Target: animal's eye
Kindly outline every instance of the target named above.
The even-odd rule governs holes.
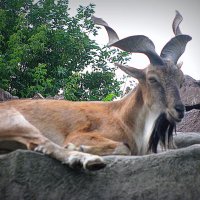
[[[152,84],[158,83],[158,80],[154,77],[150,77],[149,76],[148,81]]]

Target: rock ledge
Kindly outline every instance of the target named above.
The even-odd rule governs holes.
[[[105,157],[108,165],[105,169],[95,172],[86,172],[73,170],[51,158],[38,153],[24,150],[18,150],[9,154],[0,156],[0,199],[7,200],[78,200],[128,200],[132,199],[137,200],[167,200],[198,200],[200,196],[200,145],[195,145],[185,148],[176,150],[172,150],[162,153],[143,156],[113,156]]]

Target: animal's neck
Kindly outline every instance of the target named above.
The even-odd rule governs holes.
[[[144,106],[144,102],[141,88],[139,85],[125,97],[121,100],[120,111],[121,116],[125,123],[133,126],[135,125],[133,123],[135,122],[138,115],[138,113],[140,113]]]
[[[121,108],[121,115],[124,122],[129,128],[130,132],[133,138],[133,141],[135,141],[137,148],[137,154],[144,154],[147,152],[149,139],[151,135],[152,131],[155,121],[159,115],[159,112],[152,108],[146,105],[144,100],[144,96],[142,92],[141,86],[138,85],[137,88],[124,98],[121,102],[122,103]]]

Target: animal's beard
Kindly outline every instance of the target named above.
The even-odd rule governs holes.
[[[151,152],[157,153],[158,142],[159,143],[165,148],[168,148],[173,142],[173,131],[177,132],[176,131],[176,123],[174,122],[172,122],[167,119],[167,115],[165,113],[161,113],[158,117],[155,122],[154,127],[151,134],[149,141],[148,151],[153,151]]]

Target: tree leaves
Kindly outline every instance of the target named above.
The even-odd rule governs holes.
[[[0,6],[0,88],[8,91],[20,97],[32,97],[37,91],[44,96],[53,96],[57,94],[60,89],[63,89],[66,98],[72,100],[103,100],[108,94],[113,94],[117,96],[120,94],[120,83],[115,77],[115,68],[107,65],[111,62],[123,62],[128,59],[127,54],[118,50],[112,49],[106,46],[102,48],[89,38],[89,34],[97,35],[97,29],[91,20],[91,16],[94,12],[94,5],[91,4],[85,7],[81,6],[79,7],[75,16],[70,16],[68,12],[68,1],[64,0],[55,1],[53,0],[40,0],[33,5],[32,0],[2,0]]]

